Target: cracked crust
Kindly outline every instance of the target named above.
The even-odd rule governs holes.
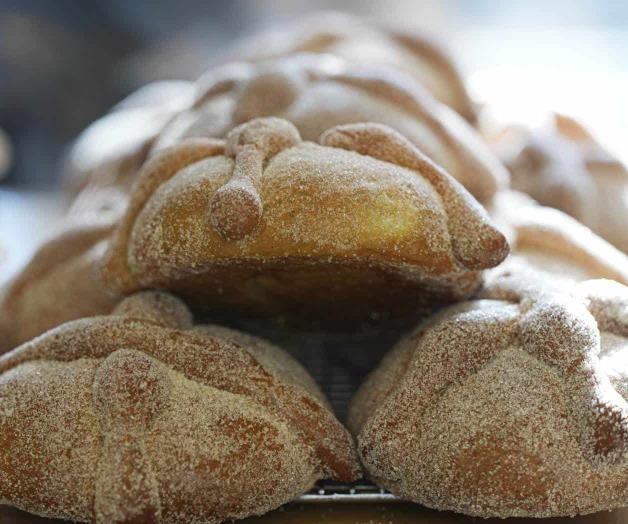
[[[91,222],[68,228],[41,246],[21,272],[8,284],[0,297],[0,354],[64,322],[87,316],[109,313],[120,298],[106,288],[100,274],[100,262],[113,227],[110,223],[99,223]]]
[[[106,281],[123,294],[150,287],[174,290],[207,307],[267,314],[291,312],[339,319],[353,312],[360,320],[371,316],[414,314],[419,308],[466,297],[480,285],[481,270],[497,265],[508,253],[508,244],[473,198],[452,178],[393,130],[378,124],[358,124],[334,127],[322,135],[320,145],[301,141],[293,124],[274,118],[253,120],[233,130],[225,141],[193,138],[158,154],[144,166],[127,212],[113,237],[104,265]]]
[[[455,305],[423,324],[388,354],[359,390],[350,408],[349,427],[357,435],[359,452],[368,474],[377,482],[402,497],[433,507],[484,517],[545,517],[584,514],[627,506],[628,502],[628,377],[625,364],[628,357],[628,288],[606,279],[563,286],[535,271],[524,274],[496,269],[479,300]]]
[[[239,62],[228,64],[210,71],[197,82],[196,100],[190,109],[179,114],[161,132],[152,150],[162,149],[188,137],[223,137],[235,126],[257,117],[272,116],[284,118],[295,125],[304,139],[315,141],[327,129],[336,125],[364,122],[375,122],[390,126],[405,136],[424,153],[456,178],[481,202],[488,203],[497,190],[507,184],[508,174],[470,127],[448,108],[437,102],[412,77],[385,65],[352,64],[340,58],[323,54],[299,54],[256,63]]]
[[[471,123],[476,123],[477,113],[468,93],[461,75],[452,59],[439,43],[425,35],[395,27],[372,23],[353,15],[334,12],[322,12],[294,21],[290,25],[273,29],[244,40],[231,54],[232,58],[256,61],[287,56],[299,53],[331,54],[352,62],[379,65],[383,64],[390,65],[412,76],[437,99],[450,107]]]
[[[125,299],[111,315],[72,321],[0,357],[0,501],[43,515],[100,523],[121,522],[181,523],[195,521],[215,523],[269,511],[305,492],[321,477],[350,483],[360,472],[351,436],[331,414],[322,394],[304,369],[280,349],[254,337],[215,326],[192,326],[192,317],[186,306],[174,296],[158,292],[144,292]]]

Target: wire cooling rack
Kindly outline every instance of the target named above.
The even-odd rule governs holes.
[[[387,491],[367,482],[361,482],[353,484],[343,484],[330,481],[321,481],[312,490],[298,498],[298,502],[309,503],[348,502],[348,503],[365,502],[376,503],[401,501],[399,499]]]

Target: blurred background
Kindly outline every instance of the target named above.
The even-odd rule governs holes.
[[[219,60],[231,43],[248,33],[316,9],[334,9],[361,13],[375,18],[395,21],[433,33],[447,44],[467,76],[473,94],[502,118],[532,118],[544,108],[558,109],[582,118],[621,156],[628,120],[628,110],[623,100],[628,84],[628,2],[617,0],[430,0],[342,1],[228,0],[224,1],[114,0],[87,1],[73,0],[0,0],[0,128],[5,130],[13,146],[13,161],[3,184],[46,189],[53,187],[58,177],[64,148],[82,129],[126,95],[147,82],[159,79],[194,79]]]
[[[421,29],[446,43],[464,73],[472,93],[498,120],[533,122],[549,109],[565,112],[583,120],[615,154],[627,161],[624,145],[628,127],[628,106],[623,102],[628,85],[628,2],[617,0],[395,0],[376,1],[338,0],[201,0],[99,0],[0,0],[0,131],[0,142],[11,143],[10,155],[0,155],[0,171],[6,171],[0,183],[0,245],[18,245],[26,253],[45,233],[44,212],[30,212],[55,206],[49,199],[23,199],[24,191],[49,194],[58,186],[67,147],[81,130],[138,87],[152,80],[197,78],[205,69],[220,62],[232,43],[247,34],[315,10],[330,9],[352,12]]]

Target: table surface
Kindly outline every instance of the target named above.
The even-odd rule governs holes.
[[[448,512],[439,512],[416,505],[404,503],[376,504],[367,503],[359,504],[341,503],[333,504],[293,504],[259,517],[254,517],[240,521],[244,524],[481,524],[495,524],[499,523],[520,524],[626,524],[628,520],[628,509],[571,518],[539,519],[510,519],[505,521],[500,519],[482,519],[472,518]],[[65,521],[47,519],[30,515],[8,507],[0,507],[0,524],[60,524]]]

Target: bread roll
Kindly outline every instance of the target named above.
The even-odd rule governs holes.
[[[190,104],[193,91],[193,83],[181,81],[162,81],[152,83],[142,87],[117,104],[110,112],[94,122],[83,131],[74,142],[69,152],[65,167],[65,183],[72,194],[76,194],[87,186],[105,187],[114,185],[127,188],[131,185],[137,171],[145,159],[154,138],[175,113],[184,109]]]
[[[628,286],[628,257],[612,245],[573,218],[556,209],[539,205],[526,195],[515,191],[500,191],[489,209],[490,216],[507,236],[512,252],[502,265],[514,272],[531,268],[550,274],[555,279],[574,282],[602,278],[615,280]]]
[[[204,309],[256,314],[297,316],[341,321],[414,316],[418,310],[470,296],[481,284],[481,270],[497,265],[508,253],[508,244],[474,199],[452,178],[392,129],[376,124],[355,124],[328,129],[318,144],[303,142],[294,126],[284,120],[269,118],[250,121],[233,130],[226,140],[193,139],[161,152],[144,165],[127,211],[114,236],[104,264],[106,282],[118,292],[129,293],[149,287],[173,290]]]
[[[440,44],[433,39],[416,31],[409,31],[395,27],[372,23],[362,18],[344,13],[324,12],[315,14],[246,39],[232,51],[231,57],[237,59],[256,60],[286,56],[298,53],[326,53],[341,57],[353,63],[382,64],[390,65],[413,76],[419,83],[425,86],[436,99],[449,106],[472,124],[477,120],[476,110],[465,87],[463,79],[453,60]]]
[[[91,317],[67,323],[0,357],[0,504],[9,504],[40,515],[94,523],[149,522],[172,524],[194,522],[216,523],[269,511],[309,490],[318,479],[327,478],[348,482],[356,479],[360,472],[351,435],[332,415],[320,391],[303,368],[281,350],[261,340],[221,328],[193,326],[191,314],[183,303],[169,294],[147,292],[126,298],[110,316]]]
[[[375,482],[403,498],[442,510],[450,510],[480,517],[541,517],[572,516],[628,506],[628,288],[607,279],[562,286],[538,273],[516,273],[498,269],[479,299],[453,306],[423,324],[396,347],[362,385],[350,407],[349,426],[358,439],[358,449],[366,471]]]
[[[572,118],[555,114],[545,126],[530,130],[514,127],[503,132],[500,139],[496,140],[495,148],[511,172],[512,188],[529,194],[541,204],[559,209],[572,216],[624,252],[628,254],[628,170],[626,166],[601,146],[588,130]]]
[[[111,312],[120,297],[105,287],[100,272],[100,262],[113,227],[111,223],[99,222],[86,222],[68,227],[40,247],[26,266],[8,284],[0,295],[0,354],[62,323],[79,318]]]
[[[405,136],[424,153],[458,180],[481,202],[489,203],[496,191],[507,184],[508,174],[471,127],[450,109],[433,99],[420,83],[410,76],[383,64],[357,64],[326,54],[299,54],[256,63],[236,62],[210,71],[199,79],[196,98],[192,108],[177,115],[165,128],[156,140],[154,150],[172,145],[185,137],[224,137],[233,127],[254,118],[268,116],[281,117],[293,123],[304,139],[314,141],[327,129],[337,125],[361,122],[373,122],[388,125]]]

